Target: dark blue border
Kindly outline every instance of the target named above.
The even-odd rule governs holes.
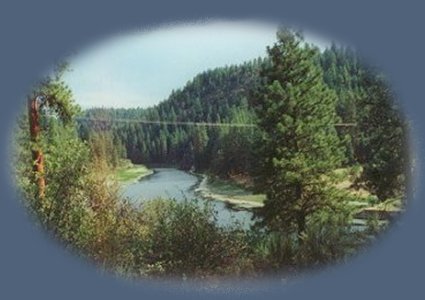
[[[389,76],[414,127],[413,139],[416,145],[418,159],[423,157],[424,118],[424,46],[423,29],[425,25],[424,10],[419,1],[388,3],[384,1],[230,1],[116,1],[112,4],[106,1],[75,1],[1,1],[0,6],[0,89],[1,93],[0,126],[1,155],[0,166],[1,181],[0,222],[0,299],[102,299],[209,298],[218,297],[216,292],[173,290],[164,284],[156,286],[150,283],[142,283],[136,286],[122,280],[99,274],[97,270],[71,255],[45,237],[27,218],[11,185],[8,156],[10,129],[22,98],[31,81],[37,78],[57,59],[92,42],[115,33],[177,21],[217,18],[226,19],[254,18],[278,20],[316,30],[334,38],[357,46],[370,61],[380,65]],[[423,189],[419,186],[409,208],[399,227],[392,230],[386,237],[367,252],[355,258],[347,266],[338,266],[289,286],[268,282],[264,289],[244,293],[242,289],[236,293],[229,288],[219,294],[223,300],[244,294],[244,298],[335,299],[382,299],[421,298],[415,295],[424,294],[425,217],[424,212]]]

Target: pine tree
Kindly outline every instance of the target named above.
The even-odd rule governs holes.
[[[259,214],[268,228],[273,231],[295,232],[300,238],[305,233],[308,216],[322,208],[331,206],[334,190],[330,187],[329,180],[334,169],[340,166],[343,159],[342,148],[334,126],[338,122],[335,110],[336,95],[323,82],[322,73],[316,62],[317,49],[304,44],[302,35],[283,28],[277,35],[278,40],[274,46],[266,48],[272,63],[261,71],[266,80],[265,88],[255,97],[254,103],[259,120],[259,126],[263,131],[260,154],[262,159],[257,175],[257,189],[264,191],[267,196],[264,207]]]

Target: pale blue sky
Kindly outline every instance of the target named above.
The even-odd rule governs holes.
[[[181,88],[197,74],[205,70],[227,65],[237,64],[266,54],[266,46],[274,44],[277,25],[272,24],[253,22],[240,22],[217,21],[211,22],[171,25],[150,31],[140,31],[115,37],[97,44],[83,51],[69,60],[72,71],[65,75],[65,80],[73,91],[75,101],[84,108],[93,107],[148,107],[165,100],[173,89]],[[322,47],[329,43],[305,32],[304,34],[307,41]]]

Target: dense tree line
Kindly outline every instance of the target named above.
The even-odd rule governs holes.
[[[203,126],[179,125],[179,122],[191,122],[253,124],[255,116],[249,104],[249,97],[261,83],[261,79],[258,75],[259,68],[265,62],[260,58],[239,66],[233,66],[207,71],[197,76],[180,90],[173,91],[167,100],[151,108],[118,109],[96,108],[87,110],[84,115],[85,119],[80,119],[80,133],[83,138],[88,140],[91,133],[98,131],[109,131],[115,143],[122,144],[126,147],[123,151],[132,162],[152,164],[158,163],[172,165],[185,169],[195,169],[199,171],[210,170],[225,177],[229,174],[236,173],[248,173],[252,154],[251,150],[256,132],[253,127]],[[172,124],[137,123],[142,120],[149,121],[166,121]]]

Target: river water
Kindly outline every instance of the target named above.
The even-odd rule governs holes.
[[[248,229],[253,222],[251,219],[253,213],[243,210],[237,211],[232,209],[225,203],[221,201],[207,200],[202,198],[194,192],[199,183],[200,178],[190,173],[173,168],[155,168],[153,174],[136,182],[127,185],[122,188],[122,196],[128,199],[136,205],[149,200],[160,198],[172,199],[175,201],[180,201],[198,199],[202,205],[203,201],[208,201],[216,212],[217,222],[218,226],[226,226],[234,224],[236,222],[240,223],[243,228]]]

